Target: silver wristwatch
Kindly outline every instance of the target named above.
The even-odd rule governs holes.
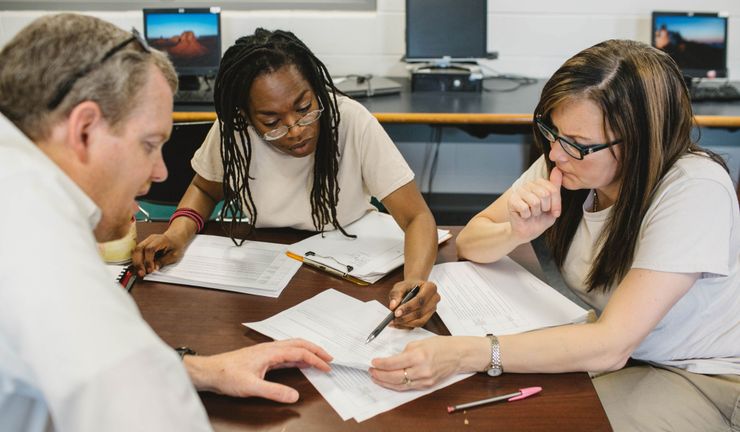
[[[496,336],[492,334],[485,335],[488,337],[491,343],[491,361],[489,367],[486,372],[490,376],[500,376],[503,372],[501,361],[500,349],[499,342]]]

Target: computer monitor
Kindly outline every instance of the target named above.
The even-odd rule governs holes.
[[[668,53],[676,62],[685,76],[695,78],[710,77],[727,77],[727,18],[726,14],[710,13],[672,12],[652,12],[652,45]]]
[[[202,76],[214,76],[218,71],[221,55],[221,40],[220,7],[210,8],[174,8],[144,9],[144,31],[147,42],[154,48],[167,52],[177,71],[181,82],[181,90],[199,85],[197,77]]]
[[[409,62],[434,62],[444,58],[453,62],[472,62],[487,56],[487,0],[406,0],[406,51],[405,60]]]

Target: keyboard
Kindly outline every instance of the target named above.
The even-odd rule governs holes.
[[[175,93],[174,98],[175,104],[203,104],[212,105],[214,102],[212,89],[206,89],[204,90],[179,90]]]
[[[691,88],[691,98],[693,102],[706,101],[735,101],[740,100],[740,92],[737,87],[731,84],[711,85],[698,84]]]

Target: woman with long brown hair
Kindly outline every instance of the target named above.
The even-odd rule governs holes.
[[[565,62],[546,84],[533,117],[535,139],[544,154],[497,200],[471,220],[457,238],[459,256],[481,263],[497,261],[515,248],[544,234],[567,286],[600,313],[597,322],[551,328],[521,334],[480,337],[437,337],[409,345],[401,355],[375,360],[372,375],[378,384],[397,389],[424,387],[456,372],[485,371],[494,376],[503,372],[526,373],[592,372],[602,374],[592,380],[615,430],[724,430],[738,426],[740,387],[740,214],[734,189],[723,160],[692,141],[692,108],[679,68],[667,54],[639,42],[610,40],[586,49]]]

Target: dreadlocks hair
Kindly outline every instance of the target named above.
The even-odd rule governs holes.
[[[294,65],[310,85],[314,93],[325,108],[326,113],[319,118],[320,128],[316,151],[310,202],[313,224],[317,231],[323,232],[328,224],[339,230],[346,236],[351,237],[338,222],[336,210],[340,188],[337,181],[339,155],[338,142],[338,125],[340,120],[335,87],[326,66],[312,53],[308,47],[291,32],[279,30],[269,31],[258,27],[253,35],[239,38],[224,54],[215,83],[214,94],[215,109],[218,117],[221,142],[221,157],[224,170],[223,179],[224,205],[220,213],[222,225],[235,244],[242,245],[244,238],[237,242],[235,234],[237,222],[247,215],[249,222],[249,228],[245,236],[251,232],[256,224],[258,214],[249,185],[252,144],[248,131],[249,122],[246,116],[249,111],[251,85],[257,77],[274,72],[285,66]]]

